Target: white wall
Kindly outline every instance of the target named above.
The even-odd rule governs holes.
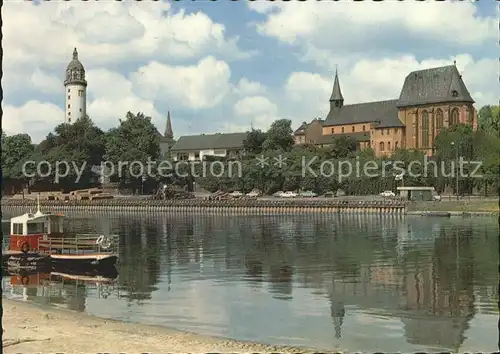
[[[199,157],[200,158],[196,158],[196,153],[198,152],[193,151],[188,153],[188,159],[189,161],[202,160],[204,156],[216,156],[223,157],[227,155],[227,150],[223,149],[205,149],[207,150],[202,150],[198,151]],[[178,155],[180,155],[183,153],[177,152],[176,153],[172,153],[172,156],[175,162],[179,160]]]
[[[86,116],[86,88],[84,85],[74,84],[70,84],[65,87],[65,121],[73,123],[79,118]],[[83,94],[79,93],[80,90],[83,90]]]

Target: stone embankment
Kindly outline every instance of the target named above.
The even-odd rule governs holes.
[[[348,213],[405,214],[405,202],[396,200],[378,201],[340,200],[325,198],[316,198],[307,200],[301,199],[283,199],[269,200],[245,198],[241,199],[216,200],[196,199],[172,200],[162,200],[124,199],[115,199],[88,201],[88,200],[62,202],[58,201],[41,201],[41,207],[47,211],[56,211],[67,212],[91,210],[96,211],[108,211],[159,212],[199,212],[217,214],[235,213],[254,214],[289,213],[297,212]],[[7,199],[2,201],[2,210],[30,211],[36,209],[36,201],[30,200],[23,200]]]

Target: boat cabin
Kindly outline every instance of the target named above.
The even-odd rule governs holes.
[[[40,239],[47,239],[51,237],[62,237],[64,230],[64,215],[60,214],[45,214],[39,211],[34,214],[32,213],[28,213],[12,218],[10,224],[11,228],[10,233],[10,250],[15,251],[25,251],[38,250],[39,246],[38,245]]]

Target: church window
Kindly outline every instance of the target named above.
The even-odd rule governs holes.
[[[453,126],[459,124],[459,112],[457,108],[454,108],[451,113],[450,122],[449,121],[449,126]]]
[[[72,99],[71,98],[70,94],[69,96],[68,94],[68,100]]]
[[[458,92],[455,90],[452,91],[452,96],[455,97],[459,96],[458,95]]]
[[[352,126],[352,132],[355,132],[355,126]]]
[[[429,144],[429,119],[428,112],[426,111],[424,111],[422,117],[422,147],[427,148]]]
[[[384,136],[384,130],[382,129],[380,131],[382,136],[383,134]]]
[[[331,128],[331,134],[334,134],[335,130],[334,128]]]
[[[391,151],[391,144],[389,141],[387,144],[388,151]]]
[[[70,104],[69,103],[67,108],[69,109],[70,108]]]
[[[396,140],[394,147],[395,150],[399,149],[398,148],[398,143]]]
[[[442,129],[444,125],[443,112],[440,108],[436,112],[435,122],[436,128],[436,132],[438,135],[441,129]]]
[[[68,116],[72,115],[71,114],[71,112],[68,112]]]
[[[384,142],[380,142],[379,145],[379,147],[380,151],[384,151],[385,146],[384,148]]]
[[[363,132],[364,131],[366,131],[366,128],[364,124],[362,127]]]
[[[68,87],[68,93],[70,93],[70,89]]]
[[[344,127],[342,127],[341,130],[342,133],[344,133]]]
[[[82,108],[80,108],[79,111],[82,112]]]
[[[474,121],[474,113],[472,107],[468,112],[468,120],[471,125]]]

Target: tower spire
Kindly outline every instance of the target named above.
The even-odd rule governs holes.
[[[76,47],[75,46],[73,53],[73,58],[74,60],[78,60],[78,52]]]
[[[172,128],[171,121],[170,111],[168,111],[167,118],[166,127],[164,135],[164,137],[173,139],[173,132]]]
[[[337,67],[336,69],[333,88],[331,96],[329,102],[330,100],[330,105],[331,109],[336,108],[341,108],[343,105],[344,98],[343,98],[340,87]]]

